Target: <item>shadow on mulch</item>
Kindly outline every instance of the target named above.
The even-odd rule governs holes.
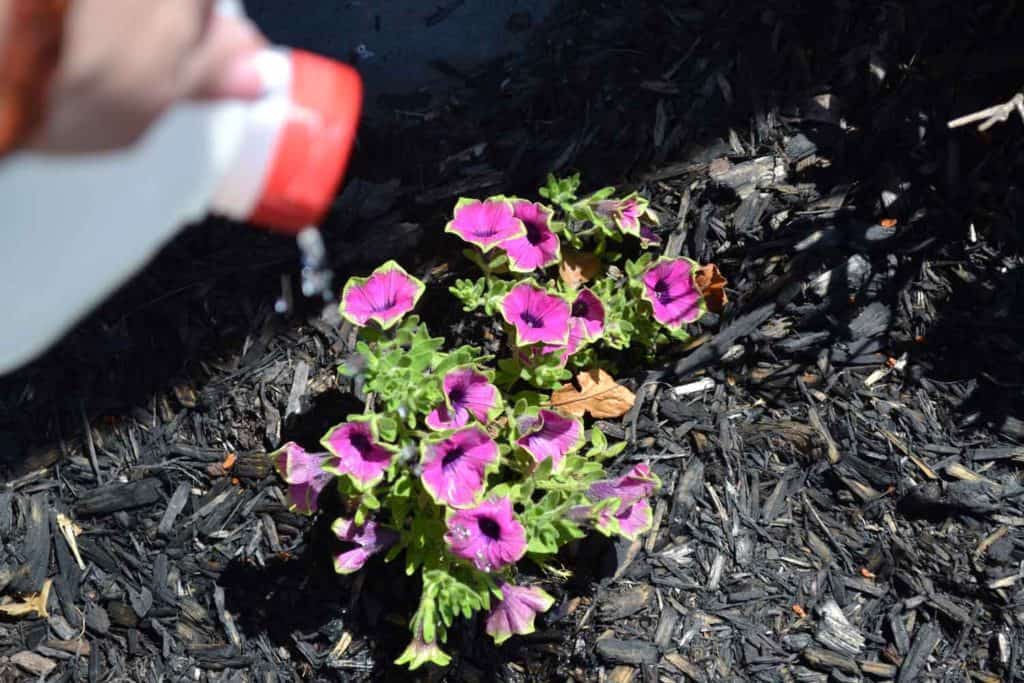
[[[589,186],[621,182],[679,157],[698,160],[734,153],[722,132],[731,129],[746,138],[752,118],[763,123],[767,112],[788,112],[802,122],[800,132],[830,157],[831,165],[810,178],[823,193],[861,167],[859,196],[875,195],[912,165],[913,134],[922,124],[936,135],[949,111],[963,112],[997,100],[1018,82],[1018,71],[1000,65],[990,44],[983,58],[962,28],[978,21],[971,7],[950,6],[951,15],[936,16],[928,2],[856,11],[857,19],[785,0],[761,3],[754,12],[743,2],[679,8],[668,27],[662,14],[646,5],[631,12],[631,30],[622,32],[614,9],[569,0],[554,12],[515,83],[506,84],[507,60],[467,78],[469,97],[420,123],[406,119],[366,122],[349,177],[376,180],[401,179],[393,200],[402,202],[402,220],[441,226],[450,201],[419,198],[445,182],[475,186],[451,160],[481,144],[484,150],[466,155],[480,173],[498,171],[490,190],[532,195],[546,172],[583,169]],[[278,318],[271,311],[283,276],[295,283],[298,258],[292,242],[209,221],[182,234],[145,270],[45,356],[18,373],[0,379],[0,429],[20,445],[12,463],[35,447],[81,433],[80,406],[91,418],[130,411],[181,379],[203,374],[203,363],[234,362],[248,340],[263,328],[286,329],[316,307],[300,300],[296,317]],[[859,54],[883,48],[851,44],[846,55],[835,49],[837,32],[859,30],[858,22],[902,30],[917,25],[921,39],[889,50],[886,57],[915,60],[949,83],[948,92],[935,93],[933,81],[895,82],[907,92],[903,103],[876,105],[891,84],[866,93],[850,62]],[[377,223],[363,228],[337,213],[324,226],[348,267],[339,268],[339,282],[354,263],[364,268],[387,255],[371,247]],[[838,145],[838,113],[808,109],[809,97],[829,89],[842,91],[842,116],[862,132]],[[428,254],[457,253],[453,237],[428,237]],[[592,39],[568,42],[576,24],[586,25]],[[993,38],[1016,35],[1013,21],[1004,21]],[[971,187],[961,184],[957,204],[969,206]],[[967,143],[961,155],[985,154],[984,146]],[[924,123],[908,118],[917,110],[930,112]],[[719,16],[711,32],[703,23],[705,16]],[[874,217],[876,206],[860,206],[863,216]],[[964,226],[956,223],[952,234],[960,238]],[[835,60],[814,58],[820,54],[846,58]],[[692,256],[711,257],[704,247]],[[696,49],[704,61],[691,64]],[[958,84],[969,73],[969,88]],[[672,36],[663,46],[655,37]],[[674,50],[683,58],[669,62]],[[686,77],[696,67],[700,77]]]

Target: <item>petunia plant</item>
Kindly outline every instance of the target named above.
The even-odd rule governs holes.
[[[335,515],[331,528],[342,547],[333,558],[338,574],[358,572],[374,557],[400,563],[408,575],[419,575],[423,588],[410,620],[411,641],[396,662],[414,669],[426,663],[444,665],[451,661],[443,646],[454,622],[484,612],[482,627],[499,644],[513,636],[533,632],[537,618],[556,602],[541,585],[567,573],[559,562],[559,549],[591,532],[634,539],[652,527],[650,497],[660,485],[656,475],[641,463],[614,477],[607,469],[626,443],[610,443],[602,431],[556,409],[541,391],[569,377],[571,367],[593,367],[599,348],[625,349],[635,343],[652,350],[659,343],[686,338],[685,326],[700,317],[706,307],[694,281],[697,265],[686,258],[655,258],[644,250],[657,243],[656,221],[647,201],[635,193],[618,198],[610,187],[579,199],[579,178],[551,179],[540,194],[549,204],[508,196],[459,200],[445,229],[467,243],[466,256],[483,271],[480,279],[459,281],[451,289],[467,311],[492,316],[506,332],[496,357],[471,344],[451,348],[412,313],[426,287],[395,262],[387,262],[367,276],[350,278],[341,295],[340,316],[359,329],[356,350],[338,367],[366,406],[327,430],[316,453],[290,441],[271,455],[288,488],[286,502],[297,513]],[[602,266],[583,279],[565,276],[568,258]],[[321,492],[336,489],[340,502],[321,510]]]

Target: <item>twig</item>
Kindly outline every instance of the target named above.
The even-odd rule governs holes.
[[[980,121],[985,120],[978,126],[978,130],[983,132],[997,123],[1005,122],[1013,112],[1017,111],[1024,122],[1024,92],[1017,94],[1008,101],[958,118],[948,122],[948,127],[952,129]]]
[[[79,410],[86,439],[87,452],[91,466],[94,472],[97,484],[102,484],[102,476],[98,461],[90,424],[85,410],[84,403],[79,402]]]

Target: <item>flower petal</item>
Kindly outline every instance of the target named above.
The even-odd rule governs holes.
[[[571,308],[565,300],[540,288],[529,282],[524,282],[515,286],[502,300],[501,311],[506,322],[515,328],[517,345],[537,343],[564,345],[568,339]]]
[[[378,323],[384,330],[394,325],[407,313],[413,309],[425,290],[425,284],[408,274],[400,265],[393,261],[388,261],[380,266],[369,276],[364,278],[354,277],[349,279],[342,293],[339,311],[342,316],[354,324],[361,327],[366,325],[372,320]]]
[[[451,657],[441,650],[436,642],[428,643],[418,637],[414,637],[394,663],[398,665],[406,664],[410,670],[414,670],[427,663],[431,663],[443,667],[451,663]]]
[[[576,449],[582,441],[582,424],[576,419],[564,417],[553,411],[541,409],[536,419],[527,422],[526,429],[521,431],[522,436],[517,440],[517,444],[533,457],[534,461],[538,464],[548,459],[552,460],[553,469],[558,471],[566,455]]]
[[[275,464],[277,470],[286,483],[293,484],[299,484],[308,482],[321,472],[324,455],[320,453],[311,454],[294,442],[289,442],[273,452],[269,456]]]
[[[647,500],[641,499],[619,510],[615,515],[618,533],[627,539],[634,540],[641,534],[649,530],[653,524],[653,517],[651,507]]]
[[[614,480],[604,480],[596,482],[588,489],[587,496],[592,500],[598,501],[609,498],[618,498],[624,506],[651,495],[660,485],[660,480],[650,469],[647,465],[642,463],[636,465],[626,474]]]
[[[694,279],[697,267],[695,262],[685,258],[661,259],[652,265],[642,274],[643,297],[651,303],[655,320],[667,327],[678,328],[684,324],[696,321],[706,311],[706,305]]]
[[[339,472],[349,476],[358,487],[365,488],[370,487],[380,481],[391,463],[394,453],[391,448],[377,443],[370,422],[349,422],[335,426],[323,438],[321,442],[325,448],[338,458],[337,465]]]
[[[425,446],[422,462],[421,478],[425,488],[436,502],[453,507],[463,507],[476,503],[483,492],[487,474],[497,462],[499,453],[497,445],[484,430],[475,425],[461,430],[442,440]]]
[[[555,264],[561,259],[560,240],[551,229],[553,210],[541,204],[522,200],[513,200],[514,216],[523,222],[526,230],[524,235],[505,241],[499,246],[507,252],[509,259],[509,269],[515,272],[528,272]]]
[[[289,485],[287,496],[287,500],[291,511],[301,514],[314,514],[318,509],[318,499],[321,492],[336,475],[322,470],[309,480]]]
[[[521,559],[526,551],[526,531],[515,516],[510,499],[505,497],[479,503],[475,508],[458,510],[451,514],[446,522],[448,530],[444,538],[453,554],[469,561],[480,571],[489,572],[498,570]]]
[[[334,559],[335,571],[340,574],[348,574],[359,570],[370,557],[388,548],[398,539],[398,535],[395,531],[386,528],[373,521],[368,521],[361,527],[355,525],[354,520],[337,518],[332,525],[332,532],[344,542],[355,546],[336,555]]]
[[[534,623],[536,615],[547,611],[554,603],[554,598],[538,587],[522,587],[504,583],[500,587],[503,598],[491,610],[486,621],[486,631],[499,645],[512,636],[530,634],[535,630]]]
[[[526,228],[522,221],[515,217],[512,202],[502,198],[491,198],[484,201],[462,198],[457,202],[452,220],[446,225],[445,231],[455,234],[465,241],[475,245],[485,252],[505,241],[522,236],[526,233]]]

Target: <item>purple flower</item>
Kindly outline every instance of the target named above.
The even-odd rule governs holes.
[[[495,643],[499,645],[513,635],[525,635],[535,632],[534,621],[537,614],[545,612],[554,604],[554,598],[538,587],[522,587],[504,583],[499,586],[503,597],[491,610],[486,621],[486,632],[491,635]]]
[[[447,532],[444,537],[453,554],[469,561],[478,569],[485,572],[495,571],[516,562],[524,556],[527,544],[525,530],[516,518],[509,498],[504,497],[484,502],[471,509],[456,510],[447,520]]]
[[[317,510],[319,494],[337,474],[332,470],[336,467],[337,459],[326,453],[310,453],[292,441],[270,454],[280,475],[289,486],[287,496],[289,507],[293,511],[304,514],[311,514]]]
[[[661,237],[654,232],[653,229],[645,225],[641,225],[639,235],[641,242],[641,248],[647,248],[651,246],[659,246],[663,243]]]
[[[706,306],[694,279],[696,264],[687,258],[660,259],[647,269],[642,276],[643,290],[643,297],[651,303],[655,320],[670,328],[680,328],[683,324],[696,321],[705,311]]]
[[[509,269],[515,272],[528,272],[555,264],[560,260],[560,241],[551,229],[553,210],[541,204],[519,199],[513,201],[514,216],[524,224],[526,231],[524,235],[505,241],[499,246],[506,251],[509,258]]]
[[[473,426],[461,430],[442,440],[428,445],[424,448],[421,477],[424,486],[436,502],[453,507],[463,507],[474,504],[483,492],[488,470],[497,463],[499,453],[497,445],[481,427]]]
[[[640,219],[646,211],[648,203],[646,199],[640,198],[635,192],[622,199],[610,199],[597,201],[593,207],[599,216],[612,219],[623,233],[639,237],[641,236]]]
[[[606,534],[617,533],[632,540],[652,526],[652,511],[646,499],[661,484],[658,478],[645,464],[638,464],[627,474],[615,480],[605,480],[593,483],[586,494],[588,498],[596,502],[613,498],[618,500],[618,506],[602,508],[595,521],[596,528]]]
[[[529,282],[524,282],[515,286],[504,298],[501,303],[501,311],[506,322],[514,326],[516,333],[516,345],[539,343],[562,345],[566,343],[569,331],[569,319],[571,311],[569,304],[559,296],[551,294]]]
[[[390,328],[415,306],[424,291],[425,287],[423,283],[410,275],[394,261],[388,261],[380,266],[369,276],[365,278],[354,277],[349,279],[343,291],[339,308],[340,314],[354,324],[361,327],[374,320],[384,329]]]
[[[499,394],[497,388],[489,382],[486,376],[470,368],[460,368],[448,372],[443,379],[443,385],[446,401],[427,415],[426,423],[429,428],[438,431],[458,428],[465,425],[472,419],[486,424],[491,414],[499,407]]]
[[[338,539],[354,546],[349,549],[335,555],[334,560],[335,571],[340,574],[350,574],[361,569],[371,556],[386,549],[398,540],[398,535],[395,531],[386,528],[373,521],[368,521],[361,527],[355,525],[354,520],[339,518],[333,522],[331,529]]]
[[[512,202],[503,198],[492,198],[484,201],[462,198],[456,203],[453,218],[446,226],[445,231],[454,233],[465,241],[478,246],[484,253],[506,241],[523,236],[526,232],[526,227],[520,219],[516,218]]]
[[[324,437],[321,442],[325,448],[337,457],[338,474],[346,474],[361,488],[367,488],[375,484],[380,480],[391,463],[393,453],[391,449],[376,442],[371,425],[367,422],[348,422],[335,426]]]
[[[560,360],[562,365],[585,344],[596,340],[603,334],[605,317],[605,311],[603,303],[590,289],[584,288],[578,294],[571,307],[569,322],[569,334],[567,338],[567,342],[564,346],[552,345],[543,346],[543,353],[553,353],[557,352],[561,354]]]
[[[519,432],[521,436],[517,440],[517,444],[533,457],[538,464],[548,459],[552,459],[552,466],[555,471],[559,469],[566,455],[578,447],[582,437],[582,426],[578,420],[562,416],[551,410],[541,409],[536,417],[525,417],[519,421]]]
[[[602,510],[598,517],[595,526],[605,534],[616,533],[628,539],[633,540],[643,533],[651,528],[653,521],[653,515],[648,500],[638,500],[627,506],[620,505],[618,509],[614,512],[608,509]]]
[[[650,469],[648,465],[640,463],[634,466],[628,473],[614,480],[604,480],[596,482],[589,487],[587,496],[596,501],[614,497],[625,503],[631,503],[651,495],[660,486],[660,480]]]
[[[333,472],[319,472],[306,482],[288,485],[287,500],[290,511],[308,515],[317,512],[319,495],[336,476]]]

